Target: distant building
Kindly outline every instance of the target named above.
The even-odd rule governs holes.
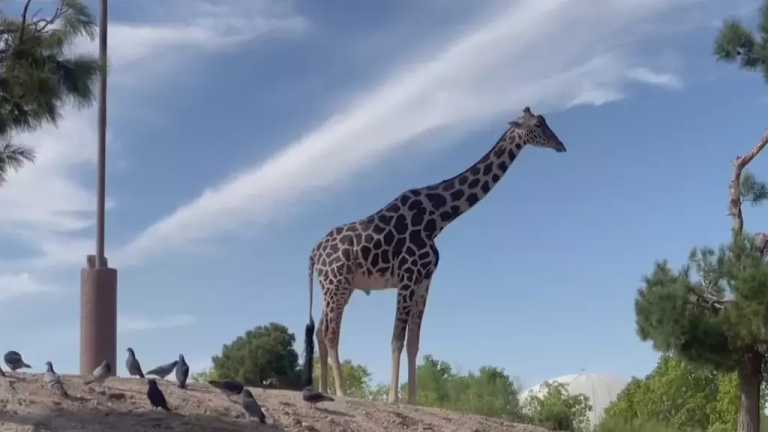
[[[571,395],[580,394],[586,395],[589,399],[592,409],[588,415],[592,426],[597,425],[602,418],[603,412],[608,405],[615,400],[617,396],[624,388],[628,384],[629,380],[617,376],[594,374],[582,373],[576,374],[566,375],[545,381],[548,382],[559,382],[566,385],[568,390]],[[521,399],[523,401],[532,395],[542,396],[545,390],[543,383],[532,387],[522,392]]]

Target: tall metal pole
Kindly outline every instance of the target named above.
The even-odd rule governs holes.
[[[108,267],[105,252],[105,199],[106,177],[107,73],[107,44],[108,0],[101,0],[101,5],[99,28],[99,48],[100,72],[98,118],[98,160],[97,233],[97,254],[87,256],[86,267],[81,270],[81,333],[80,356],[80,373],[84,375],[90,374],[103,360],[109,362],[114,376],[116,369],[117,310],[117,270]]]
[[[106,267],[105,260],[105,204],[106,162],[105,158],[106,146],[107,76],[107,36],[108,14],[108,0],[101,0],[101,6],[99,28],[99,58],[101,70],[100,77],[100,84],[98,114],[98,187],[97,210],[97,235],[96,268]]]

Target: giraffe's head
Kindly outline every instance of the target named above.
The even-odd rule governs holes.
[[[528,106],[523,109],[523,114],[514,121],[510,122],[511,129],[516,129],[519,134],[523,144],[538,147],[549,148],[559,152],[565,152],[566,148],[560,140],[547,124],[546,121],[542,115],[535,115]]]

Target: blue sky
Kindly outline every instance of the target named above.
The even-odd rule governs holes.
[[[713,60],[712,43],[722,19],[733,15],[753,24],[758,0],[556,0],[449,2],[337,2],[283,1],[138,0],[112,2],[110,35],[109,154],[107,255],[119,272],[119,359],[131,345],[145,365],[165,363],[183,351],[194,370],[204,369],[222,346],[255,325],[281,321],[300,337],[306,322],[308,251],[332,227],[367,216],[405,189],[452,176],[483,155],[525,104],[542,113],[569,149],[566,153],[527,149],[490,196],[447,228],[437,240],[442,259],[431,290],[422,332],[421,354],[431,354],[465,371],[485,365],[500,366],[527,385],[582,369],[625,377],[651,371],[658,355],[635,335],[633,301],[642,278],[661,257],[680,265],[694,245],[716,245],[728,238],[727,185],[734,157],[749,150],[762,135],[768,100],[761,77]],[[2,349],[18,349],[38,371],[49,358],[65,373],[78,370],[79,272],[94,247],[96,111],[67,109],[61,124],[16,138],[38,149],[39,161],[10,177],[0,191],[0,289]],[[341,356],[369,366],[377,383],[388,381],[395,291],[354,294],[344,314]],[[765,210],[746,208],[747,229],[758,231]],[[768,168],[765,158],[753,162],[758,176]],[[74,50],[96,50],[95,43],[82,40]]]

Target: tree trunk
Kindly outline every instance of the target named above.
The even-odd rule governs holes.
[[[738,371],[740,390],[740,405],[737,432],[760,432],[760,388],[762,380],[762,371],[763,355],[757,351],[751,351],[744,354]]]
[[[741,236],[743,228],[743,219],[741,207],[741,176],[742,172],[747,166],[768,144],[768,131],[762,137],[759,143],[745,156],[738,156],[734,162],[734,172],[729,189],[729,214],[733,220],[733,231],[734,239]]]

